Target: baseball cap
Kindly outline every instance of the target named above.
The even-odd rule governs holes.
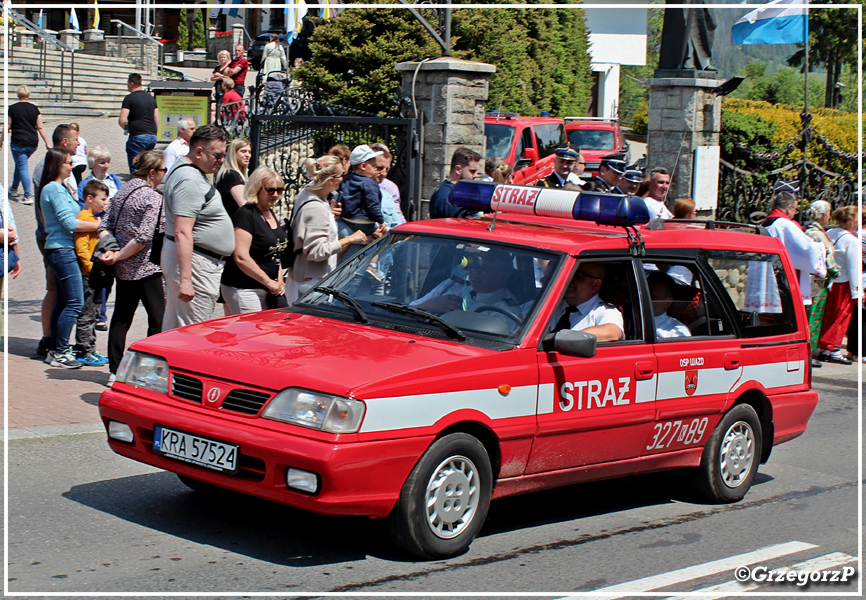
[[[350,164],[353,166],[366,162],[383,154],[383,151],[375,151],[371,149],[369,145],[363,144],[356,147],[350,154]]]

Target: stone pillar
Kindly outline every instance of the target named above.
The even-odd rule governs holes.
[[[207,39],[212,39],[216,37],[217,27],[212,25],[207,28]]]
[[[100,55],[106,55],[106,48],[104,31],[97,29],[91,29],[83,31],[83,37],[84,45],[83,52],[87,54]]]
[[[230,52],[234,59],[234,48],[239,44],[243,45],[246,49],[247,44],[245,43],[244,24],[242,23],[236,23],[232,25],[232,46]]]
[[[419,113],[423,113],[424,129],[422,156],[423,166],[421,195],[422,201],[421,213],[424,218],[429,214],[427,204],[434,191],[450,172],[451,156],[458,147],[465,146],[484,155],[486,139],[484,133],[484,104],[488,97],[489,77],[497,70],[494,65],[468,61],[447,57],[442,57],[425,62],[406,62],[397,64],[396,69],[403,73],[402,95],[414,99]]]
[[[32,48],[36,38],[36,34],[31,32],[23,28],[16,29],[17,47]]]
[[[672,184],[667,198],[669,207],[676,198],[696,196],[692,186],[694,171],[694,151],[700,147],[718,147],[720,136],[722,95],[713,92],[723,81],[719,79],[678,77],[650,79],[647,148],[648,171],[656,167],[665,167],[671,172]]]
[[[79,50],[79,43],[81,32],[73,29],[65,29],[60,32],[59,39],[60,42],[65,44],[75,51]]]

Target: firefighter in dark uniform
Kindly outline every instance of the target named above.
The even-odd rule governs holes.
[[[602,157],[601,162],[597,176],[590,179],[584,187],[584,190],[589,191],[605,192],[617,194],[622,194],[623,192],[619,186],[622,182],[623,176],[626,170],[626,162],[621,154],[613,154]]]
[[[563,188],[568,181],[568,177],[572,170],[573,166],[579,155],[579,149],[574,148],[570,143],[566,143],[559,146],[555,149],[554,166],[554,172],[548,176],[536,182],[536,186],[542,187]]]

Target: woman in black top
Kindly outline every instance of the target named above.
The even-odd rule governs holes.
[[[221,102],[223,93],[222,84],[222,80],[226,75],[226,71],[231,61],[231,54],[226,50],[220,50],[217,56],[218,64],[213,71],[210,79],[214,84],[214,92],[215,104],[218,111],[218,107]]]
[[[258,311],[277,306],[286,293],[280,259],[287,245],[286,233],[280,226],[272,209],[283,192],[284,184],[279,174],[275,171],[266,167],[259,167],[250,176],[244,188],[244,193],[247,203],[236,210],[232,217],[235,235],[235,249],[231,259],[226,262],[221,281],[221,292],[231,315]]]
[[[17,196],[17,191],[20,181],[23,185],[24,196],[20,203],[29,205],[34,203],[32,184],[29,172],[28,161],[29,157],[37,150],[39,141],[38,136],[42,136],[47,148],[52,146],[46,132],[39,109],[33,104],[29,102],[30,90],[26,85],[20,85],[17,90],[18,102],[10,106],[8,110],[10,137],[10,149],[14,163],[14,174],[9,190],[10,198]],[[5,132],[0,141],[0,149],[5,139]]]
[[[247,201],[244,196],[244,185],[247,179],[247,172],[252,153],[250,141],[243,138],[236,138],[228,146],[224,163],[220,168],[215,178],[215,185],[221,196],[223,204],[228,214],[232,216],[239,206],[243,206]]]

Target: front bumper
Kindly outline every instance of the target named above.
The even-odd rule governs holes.
[[[109,419],[126,423],[134,432],[134,442],[125,443],[109,439],[109,446],[118,454],[156,467],[224,488],[318,513],[333,515],[387,516],[396,503],[405,480],[434,438],[430,436],[367,442],[350,441],[344,442],[326,441],[298,435],[299,427],[270,421],[264,427],[260,418],[229,418],[203,407],[175,404],[163,396],[164,401],[155,401],[116,389],[104,391],[99,402],[100,415],[107,430]],[[222,474],[153,453],[154,428],[156,424],[239,445],[240,469],[237,475]],[[289,489],[286,484],[286,470],[289,466],[317,473],[322,481],[319,494],[311,495]]]

